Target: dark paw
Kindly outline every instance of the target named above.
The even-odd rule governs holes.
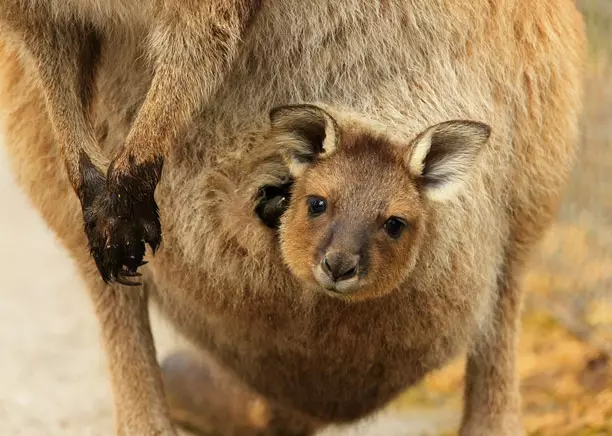
[[[105,282],[115,281],[122,284],[131,286],[140,285],[133,278],[142,275],[137,272],[138,267],[144,265],[145,247],[148,243],[154,253],[161,243],[161,228],[158,210],[154,197],[155,187],[161,171],[161,163],[147,167],[124,165],[117,167],[125,171],[118,171],[114,161],[110,168],[106,179],[92,164],[85,154],[81,159],[80,166],[82,180],[78,191],[81,201],[86,233],[91,253],[102,277]]]
[[[281,218],[283,214],[287,209],[289,204],[291,193],[292,182],[291,181],[279,186],[265,186],[260,189],[259,193],[259,197],[256,204],[255,212],[258,217],[267,227],[275,229],[279,227]]]
[[[122,284],[131,286],[140,285],[132,279],[141,275],[137,271],[138,267],[144,265],[145,244],[149,244],[155,252],[161,243],[161,229],[157,205],[154,198],[154,193],[156,182],[152,182],[151,176],[142,183],[137,179],[147,175],[142,172],[134,175],[118,177],[119,173],[110,168],[107,179],[94,165],[86,154],[82,154],[79,161],[81,178],[77,191],[81,202],[86,234],[92,256],[102,277],[105,282],[115,281]],[[156,178],[161,170],[161,164],[151,170]],[[109,183],[111,174],[113,183]]]
[[[137,272],[138,267],[144,265],[145,244],[149,244],[154,251],[158,248],[161,242],[161,229],[157,207],[153,198],[138,200],[128,198],[115,194],[104,192],[103,196],[97,198],[92,205],[84,209],[85,231],[89,240],[90,250],[102,277],[105,282],[115,281],[121,284],[133,286],[141,284],[130,279],[142,275]]]

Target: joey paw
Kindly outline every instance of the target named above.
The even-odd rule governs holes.
[[[270,185],[261,187],[259,191],[259,197],[256,202],[255,213],[265,226],[276,230],[280,225],[280,221],[282,216],[288,207],[291,195],[292,180],[280,186],[274,186]]]

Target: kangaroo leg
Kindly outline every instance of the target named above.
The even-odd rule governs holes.
[[[199,106],[207,103],[223,80],[237,54],[241,38],[258,2],[251,0],[208,0],[185,2],[165,2],[157,12],[157,25],[152,32],[150,48],[154,62],[155,72],[150,88],[121,151],[111,163],[108,173],[109,201],[111,205],[112,219],[118,220],[126,216],[142,224],[140,229],[133,229],[138,237],[142,235],[155,251],[161,241],[161,232],[154,193],[161,175],[164,160],[177,137],[186,126]],[[129,251],[125,243],[122,250]]]
[[[525,434],[521,421],[521,409],[516,361],[516,346],[519,328],[521,303],[522,296],[518,283],[518,275],[521,265],[509,255],[498,281],[497,298],[493,316],[493,328],[477,341],[469,353],[466,371],[466,382],[464,416],[460,432],[460,436],[519,436]]]
[[[317,426],[314,422],[267,399],[260,394],[255,392],[230,371],[224,368],[207,354],[196,354],[189,352],[175,352],[166,358],[162,364],[162,373],[171,416],[176,423],[202,435],[246,436],[265,435],[293,436],[313,434]]]
[[[15,42],[32,66],[29,72],[35,74],[41,87],[54,134],[71,186],[79,198],[90,251],[105,282],[112,279],[124,284],[135,284],[126,278],[134,275],[144,256],[144,240],[157,246],[160,232],[155,226],[142,231],[144,221],[135,221],[129,216],[114,216],[110,213],[112,206],[107,194],[104,170],[108,165],[108,161],[99,149],[92,123],[92,107],[96,96],[95,87],[95,78],[102,47],[101,35],[92,27],[74,22],[55,22],[50,12],[45,15],[41,5],[31,6],[37,10],[31,13],[31,23],[23,17],[29,13],[21,10],[27,6],[19,3],[19,10],[3,11],[0,19],[6,38]],[[14,16],[21,16],[20,20],[10,20]],[[157,219],[155,214],[150,221]]]
[[[221,429],[225,429],[224,434],[257,430],[267,428],[269,421],[269,403],[261,396],[251,391],[211,358],[205,354],[197,356],[189,352],[177,352],[167,357],[162,364],[162,376],[172,419],[180,425],[203,434],[214,434]]]
[[[90,292],[100,326],[109,366],[114,395],[117,429],[117,435],[175,435],[165,400],[158,364],[156,358],[154,343],[150,328],[146,288],[140,287],[130,292],[122,291],[117,285],[107,286],[102,285],[94,273],[88,281]]]
[[[17,182],[49,227],[72,256],[87,286],[99,324],[110,370],[116,412],[117,434],[122,435],[175,435],[168,413],[149,324],[146,289],[139,287],[128,293],[117,285],[106,286],[99,278],[99,273],[93,263],[88,261],[87,240],[84,232],[74,231],[81,226],[80,206],[66,173],[60,170],[64,157],[56,143],[56,137],[45,102],[45,93],[39,80],[35,79],[27,63],[14,50],[8,49],[0,40],[0,98],[3,110],[4,145]]]

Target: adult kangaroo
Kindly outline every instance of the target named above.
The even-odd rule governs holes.
[[[4,37],[0,51],[0,98],[7,149],[17,181],[75,261],[93,299],[111,371],[119,434],[174,434],[148,320],[148,302],[151,297],[171,322],[209,357],[209,371],[224,380],[210,394],[211,419],[219,434],[233,433],[234,421],[221,419],[223,392],[243,405],[246,434],[309,435],[331,423],[351,422],[378,410],[406,388],[459,353],[467,352],[465,407],[461,436],[523,435],[515,357],[522,295],[518,282],[528,254],[553,219],[573,159],[580,117],[585,37],[583,21],[573,1],[482,0],[268,1],[260,3],[212,97],[203,104],[169,151],[155,195],[165,236],[161,248],[143,269],[143,287],[128,288],[103,281],[88,253],[88,240],[82,226],[81,206],[70,184],[36,67],[13,38]],[[133,27],[104,35],[96,61],[90,115],[101,149],[109,157],[121,148],[155,75],[141,44],[147,30]],[[104,182],[104,173],[85,168],[85,179]]]

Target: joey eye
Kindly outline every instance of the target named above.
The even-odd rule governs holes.
[[[326,211],[327,207],[327,203],[325,199],[318,197],[308,197],[307,201],[308,207],[308,212],[310,217],[316,217],[322,214]]]
[[[407,225],[405,221],[397,217],[391,217],[384,223],[384,229],[387,234],[393,239],[399,238],[402,232]]]

